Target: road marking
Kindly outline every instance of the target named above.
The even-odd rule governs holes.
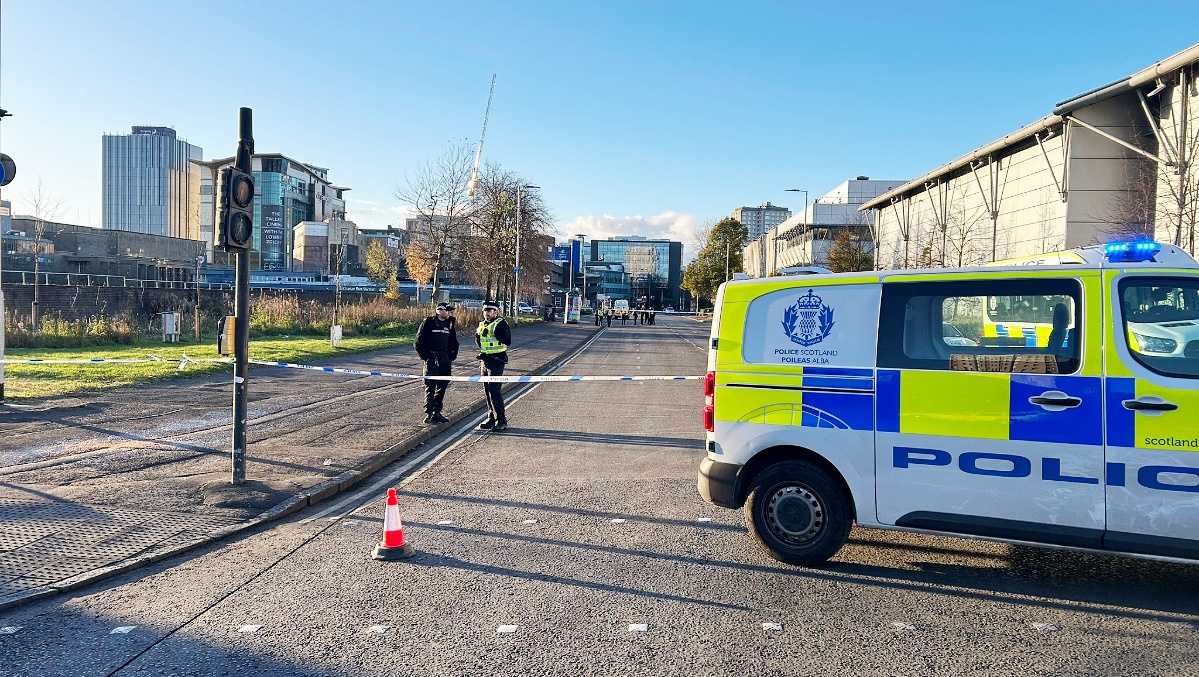
[[[1050,633],[1057,632],[1061,629],[1056,626],[1051,624],[1037,623],[1032,623],[1033,628],[1040,632],[1045,633]]]
[[[263,625],[241,625],[238,630],[239,633],[256,633],[263,628]]]
[[[518,625],[500,625],[497,629],[497,634],[508,634],[515,633],[518,629]]]
[[[765,631],[783,631],[783,623],[767,622],[762,622],[762,629]]]
[[[891,624],[894,629],[901,631],[909,632],[914,631],[917,629],[914,625],[908,623],[902,622],[894,622]]]
[[[712,518],[708,517],[702,517],[697,519],[697,521],[701,523],[708,523],[712,522]]]
[[[627,627],[629,632],[648,632],[648,624],[631,624]]]
[[[366,632],[373,634],[386,634],[390,631],[390,626],[386,625],[374,625],[369,628]]]
[[[618,524],[625,523],[627,519],[619,518],[615,518],[611,520],[612,525],[613,524]]]
[[[120,626],[111,630],[109,634],[127,634],[139,626]]]
[[[527,519],[523,521],[523,524],[536,524],[538,520],[534,519]]]
[[[5,626],[0,628],[0,634],[14,634],[21,630],[23,626]]]
[[[454,521],[450,520],[441,520],[436,523],[439,525],[452,525]]]

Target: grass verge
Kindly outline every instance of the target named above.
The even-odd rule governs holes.
[[[5,360],[56,359],[143,359],[151,355],[171,361],[136,363],[52,364],[5,364],[4,392],[6,401],[22,401],[81,393],[156,381],[187,378],[214,373],[232,373],[232,364],[210,363],[189,364],[180,372],[178,361],[186,354],[189,359],[219,358],[214,339],[200,343],[163,343],[159,341],[142,341],[129,346],[112,346],[81,349],[6,349]],[[250,359],[305,363],[346,355],[382,350],[412,345],[414,332],[392,336],[356,336],[342,339],[337,348],[332,347],[327,337],[303,336],[250,338]]]

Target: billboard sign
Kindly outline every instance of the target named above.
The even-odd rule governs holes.
[[[284,223],[284,208],[280,205],[262,205],[261,212],[260,244],[261,270],[271,272],[284,272],[287,254],[285,250],[286,241]]]

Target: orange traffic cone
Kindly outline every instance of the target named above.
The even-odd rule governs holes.
[[[388,488],[387,501],[385,511],[383,540],[374,549],[371,556],[375,559],[389,561],[409,558],[415,555],[415,551],[411,545],[406,542],[400,517],[396,492],[395,488]]]

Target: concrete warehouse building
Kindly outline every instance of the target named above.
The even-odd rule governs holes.
[[[874,211],[876,266],[882,268],[970,265],[1088,245],[1140,234],[1176,244],[1194,255],[1196,218],[1199,198],[1193,159],[1199,151],[1199,125],[1194,118],[1199,97],[1194,80],[1199,44],[1124,78],[1059,103],[1051,114],[864,203],[859,210]]]

